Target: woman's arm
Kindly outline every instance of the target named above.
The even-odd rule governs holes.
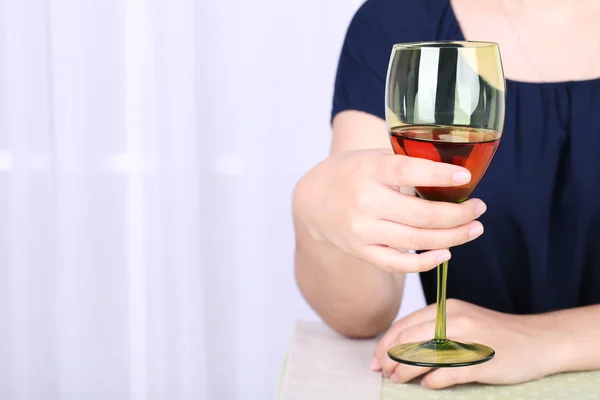
[[[397,314],[400,304],[405,274],[391,274],[344,253],[336,248],[314,241],[296,216],[310,194],[310,189],[304,180],[297,185],[294,197],[296,246],[295,257],[295,273],[297,282],[305,299],[326,323],[339,332],[350,337],[363,338],[376,336],[390,326]],[[345,111],[335,117],[333,123],[333,137],[331,154],[363,149],[391,149],[385,121],[365,113],[354,111]],[[411,188],[403,188],[404,192],[411,193]]]
[[[588,306],[538,315],[534,317],[535,324],[548,332],[552,332],[552,341],[548,343],[547,350],[552,355],[557,369],[561,372],[568,372],[600,369],[600,305]]]

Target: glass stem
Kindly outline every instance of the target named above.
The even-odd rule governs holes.
[[[436,320],[435,341],[446,341],[446,288],[448,264],[448,260],[437,267],[437,307]]]

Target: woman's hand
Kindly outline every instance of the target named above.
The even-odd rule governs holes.
[[[481,200],[472,199],[461,204],[427,201],[398,191],[399,187],[433,186],[438,187],[458,186],[469,182],[471,178],[469,171],[461,167],[398,155],[382,150],[362,150],[335,154],[312,169],[297,185],[294,198],[294,212],[295,222],[301,224],[314,240],[334,246],[347,253],[386,271],[403,273],[429,270],[451,257],[447,249],[475,239],[483,233],[483,226],[475,219],[485,212],[486,206]],[[402,250],[430,250],[420,254],[409,254]]]
[[[436,313],[435,305],[431,305],[400,320],[383,336],[376,348],[376,353],[372,365],[373,369],[382,371],[383,375],[398,383],[406,383],[425,374],[421,382],[423,386],[433,389],[440,389],[455,385],[475,382],[489,384],[515,384],[538,379],[559,372],[563,363],[564,353],[554,345],[560,342],[553,332],[542,327],[537,316],[529,316],[513,315],[496,312],[461,301],[450,299],[447,303],[447,320],[448,338],[459,341],[481,343],[492,347],[497,353],[491,361],[482,364],[468,367],[432,369],[405,365],[394,362],[387,355],[387,350],[397,344],[430,340],[434,334]]]

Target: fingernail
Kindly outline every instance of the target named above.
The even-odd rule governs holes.
[[[451,258],[451,253],[448,251],[445,252],[439,256],[438,256],[437,260],[436,260],[438,264],[440,264],[447,261]]]
[[[481,202],[476,206],[476,217],[478,217],[485,213],[487,209],[487,207],[485,203]]]
[[[480,224],[479,226],[471,228],[469,232],[470,239],[474,239],[480,236],[483,232],[483,228]]]
[[[392,374],[391,378],[390,378],[392,382],[396,384],[398,383],[398,379],[395,374],[396,373]]]
[[[469,182],[471,178],[471,174],[467,172],[462,170],[458,171],[453,174],[453,179],[455,183],[461,184],[465,184]]]
[[[379,371],[381,367],[376,356],[375,355],[371,361],[370,366],[373,371]]]

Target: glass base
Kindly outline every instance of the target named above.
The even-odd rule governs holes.
[[[491,348],[482,344],[470,343],[464,343],[448,340],[431,340],[426,342],[402,344],[395,346],[388,350],[388,356],[393,360],[397,362],[414,366],[440,368],[449,367],[460,367],[476,365],[489,361],[494,357],[495,351]]]

